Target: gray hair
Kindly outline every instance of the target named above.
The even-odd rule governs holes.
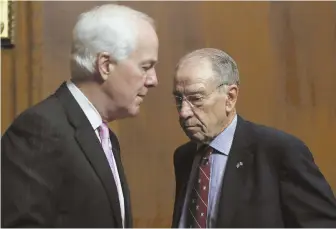
[[[89,77],[96,73],[96,66],[97,54],[104,52],[109,53],[117,62],[127,58],[135,48],[138,31],[137,23],[141,20],[146,21],[154,27],[154,21],[148,15],[125,6],[110,4],[99,6],[81,14],[73,30],[73,34],[71,54],[71,68],[72,78],[78,78]]]
[[[232,84],[239,85],[239,73],[237,65],[233,58],[223,51],[218,49],[210,48],[202,48],[204,49],[199,49],[189,53],[180,59],[179,63],[177,64],[176,69],[177,70],[185,63],[191,60],[197,59],[200,60],[207,59],[212,65],[212,69],[215,73],[214,76],[222,83],[231,85]]]

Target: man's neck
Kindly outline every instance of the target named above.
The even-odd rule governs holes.
[[[227,117],[227,121],[220,126],[222,126],[216,134],[215,134],[210,138],[202,142],[198,142],[198,144],[209,144],[219,135],[232,123],[236,115],[236,110],[233,110]]]
[[[81,91],[93,105],[100,115],[103,121],[104,122],[108,122],[108,117],[106,107],[108,107],[104,104],[107,104],[108,100],[105,94],[100,90],[99,85],[93,82],[87,81],[83,82],[73,82]]]

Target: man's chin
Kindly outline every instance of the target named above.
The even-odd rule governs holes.
[[[138,116],[138,115],[140,112],[140,107],[141,106],[137,105],[132,107],[128,110],[129,117],[134,117]]]
[[[122,119],[136,117],[140,112],[140,107],[138,106],[131,106],[133,107],[125,108],[124,108],[122,112],[119,112],[118,119]]]
[[[192,141],[198,142],[202,142],[204,140],[204,136],[199,133],[192,132],[188,131],[185,131],[186,134],[188,138]]]

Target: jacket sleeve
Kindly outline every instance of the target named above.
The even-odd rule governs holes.
[[[286,227],[313,227],[317,228],[336,227],[336,201],[331,188],[315,163],[312,155],[309,149],[300,140],[288,141],[283,151],[280,181],[282,206],[284,217],[286,220]]]
[[[59,145],[59,138],[50,124],[46,119],[34,113],[30,112],[19,116],[9,128],[2,138],[1,145],[1,163],[2,167],[1,178],[2,179],[1,192],[2,197],[1,212],[2,219],[1,224],[2,227],[50,227],[55,215],[55,191],[61,181],[61,175],[56,165],[59,159],[57,152],[57,148]]]

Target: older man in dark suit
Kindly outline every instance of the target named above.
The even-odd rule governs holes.
[[[336,200],[329,185],[315,164],[311,153],[305,144],[295,137],[278,130],[247,121],[237,114],[235,107],[238,95],[239,77],[237,66],[234,60],[224,52],[216,49],[201,49],[188,54],[178,64],[174,81],[174,94],[182,128],[191,141],[177,148],[174,155],[174,161],[176,180],[176,193],[172,227],[195,227],[199,228],[216,227],[336,227]]]

